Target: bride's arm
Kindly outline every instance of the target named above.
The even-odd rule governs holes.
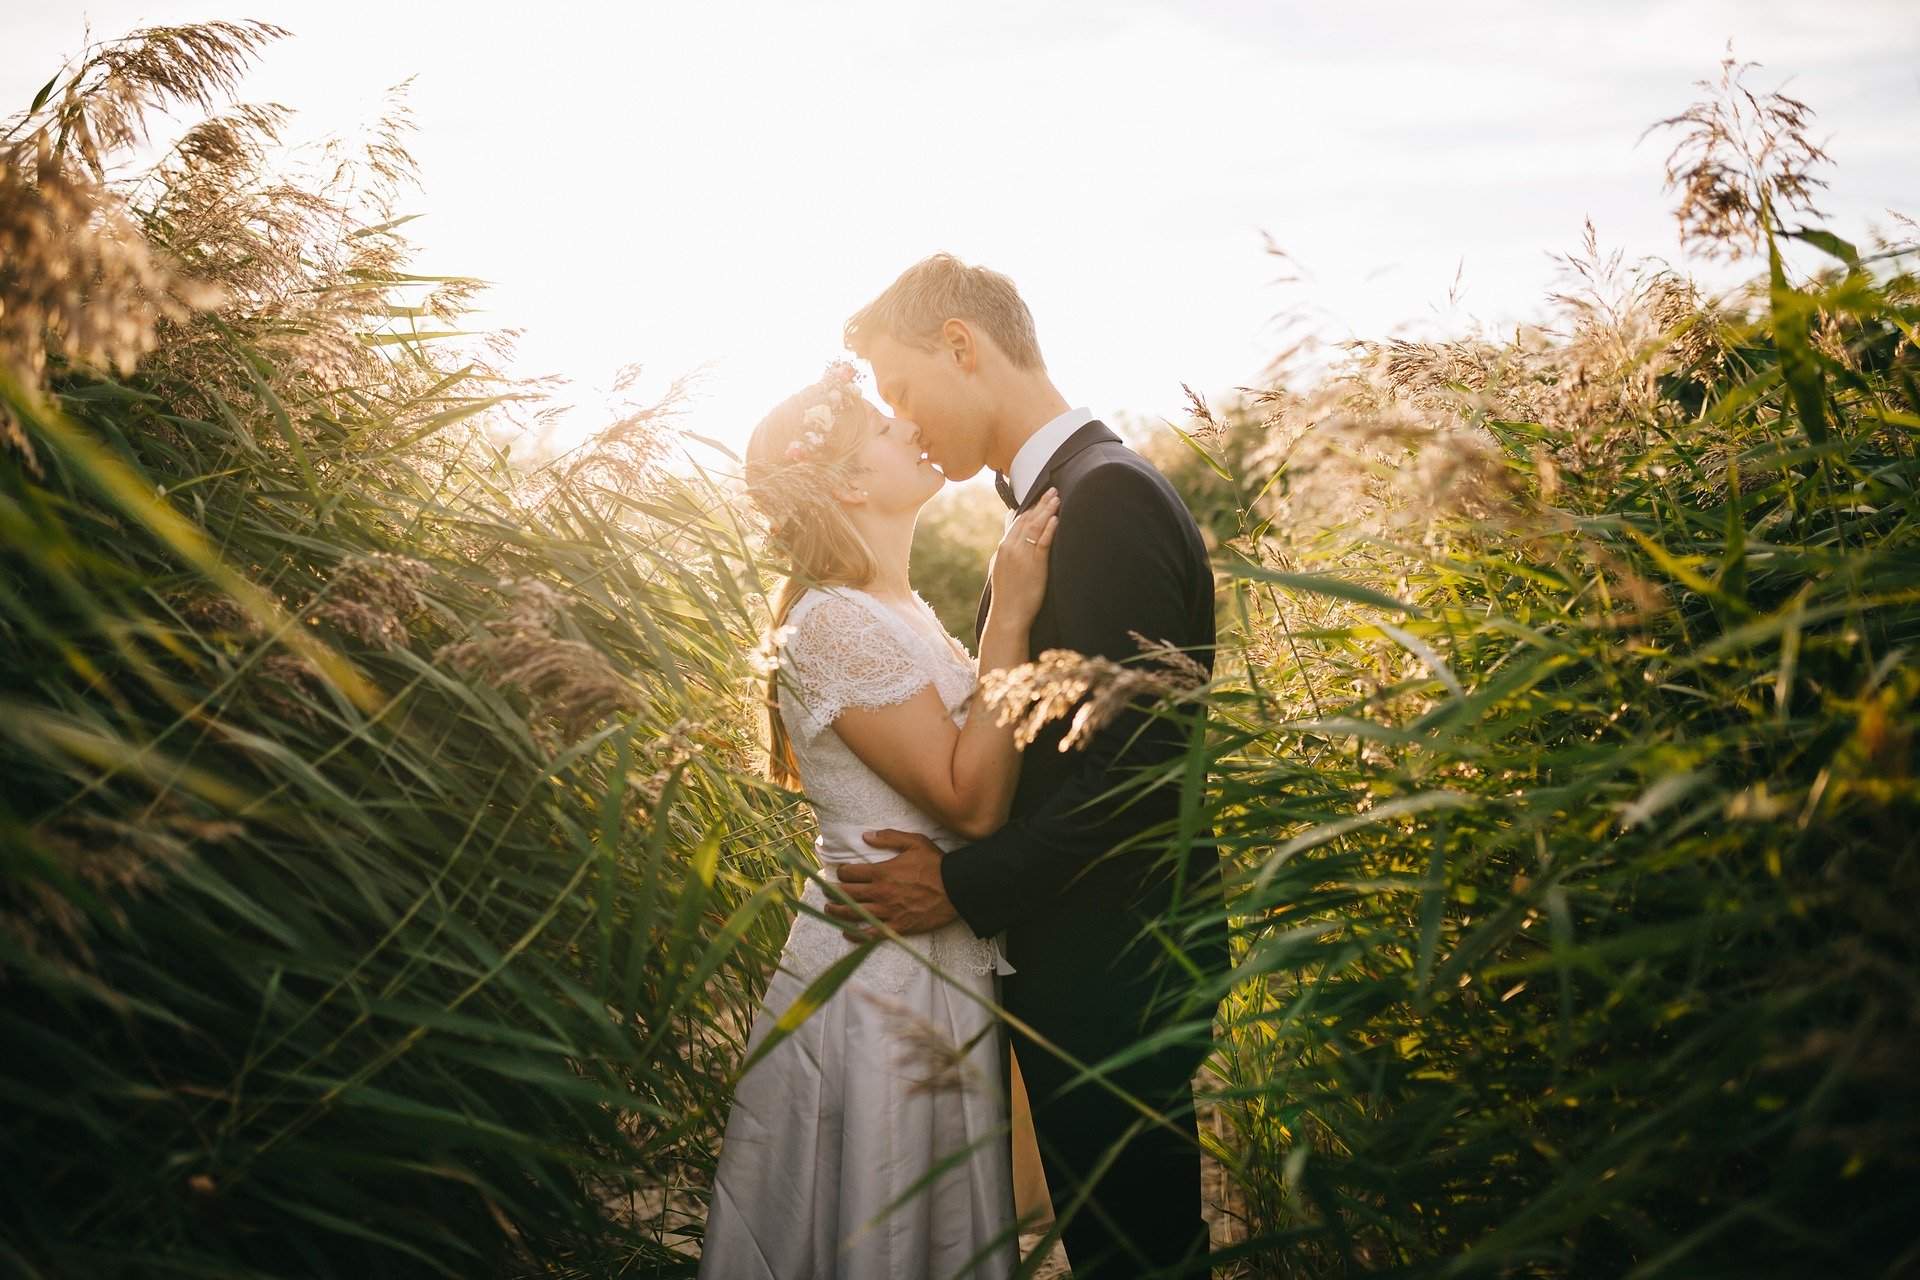
[[[831,725],[857,757],[914,806],[967,839],[980,839],[998,829],[1006,820],[1018,775],[1019,753],[1011,726],[1002,727],[983,707],[974,707],[964,726],[955,727],[936,691],[930,685],[906,700],[881,708],[847,708]],[[987,621],[980,640],[980,673],[1017,666],[1029,660],[1029,628],[1045,592],[1048,551],[1057,525],[1058,498],[1050,494],[1011,524],[991,564],[992,594]]]

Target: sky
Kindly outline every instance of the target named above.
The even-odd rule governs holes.
[[[1684,265],[1661,178],[1668,142],[1642,132],[1688,106],[1727,50],[1764,65],[1750,83],[1809,101],[1834,164],[1823,204],[1839,234],[1857,236],[1891,209],[1920,216],[1920,4],[1909,0],[1400,0],[1309,5],[1288,0],[991,0],[933,5],[900,0],[545,0],[251,0],[0,0],[0,115],[23,107],[90,29],[100,39],[152,24],[257,17],[291,29],[244,82],[242,100],[282,102],[314,133],[351,130],[407,77],[424,189],[408,201],[420,269],[487,278],[485,323],[521,329],[516,371],[565,377],[576,411],[559,431],[590,432],[617,369],[643,362],[642,394],[704,367],[687,428],[739,446],[762,413],[840,354],[841,322],[914,260],[941,249],[1010,274],[1030,304],[1050,371],[1068,399],[1103,414],[1179,418],[1182,382],[1211,397],[1259,381],[1270,359],[1302,325],[1331,341],[1502,329],[1540,315],[1559,253],[1574,250],[1590,217],[1604,247]]]

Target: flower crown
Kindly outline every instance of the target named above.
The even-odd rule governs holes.
[[[850,361],[839,359],[829,363],[822,378],[817,385],[823,398],[804,412],[802,418],[803,434],[788,445],[784,455],[789,462],[805,462],[811,460],[815,452],[824,446],[838,414],[857,405],[861,399],[858,383],[859,372]]]
[[[794,516],[823,501],[834,479],[853,464],[845,460],[826,460],[818,456],[828,443],[837,417],[860,406],[859,373],[849,360],[841,359],[829,362],[821,379],[795,397],[810,405],[802,413],[802,434],[786,447],[782,460],[747,464],[748,497],[768,520],[768,533],[777,539],[786,535]]]

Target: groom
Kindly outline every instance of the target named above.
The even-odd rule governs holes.
[[[1210,1011],[1181,1007],[1193,977],[1225,966],[1223,929],[1176,935],[1179,908],[1217,893],[1219,858],[1207,831],[1172,851],[1145,833],[1178,823],[1178,781],[1117,797],[1108,794],[1138,770],[1168,765],[1189,748],[1179,722],[1135,709],[1117,718],[1080,751],[1057,750],[1067,724],[1056,720],[1025,752],[1009,820],[994,836],[944,854],[923,837],[894,831],[869,834],[871,845],[900,851],[892,861],[843,867],[841,882],[860,908],[899,933],[921,933],[960,917],[982,938],[1004,932],[1013,973],[1002,987],[1049,1184],[1076,1280],[1143,1275],[1206,1276],[1207,1229],[1200,1212],[1200,1167],[1190,1082],[1207,1050]],[[1070,408],[1045,371],[1028,309],[1007,277],[940,253],[914,266],[846,324],[847,346],[870,363],[878,392],[897,414],[916,423],[929,458],[956,481],[990,466],[1008,508],[1024,509],[1052,487],[1062,498],[1046,597],[1031,629],[1032,655],[1057,647],[1125,662],[1141,654],[1135,634],[1174,645],[1210,666],[1215,635],[1212,577],[1202,538],[1180,498],[1158,472],[1087,411]],[[1201,1029],[1105,1073],[1105,1082],[1078,1080],[1080,1066],[1098,1063],[1170,1027],[1178,1017]],[[828,909],[849,922],[863,917],[837,903]],[[1133,1099],[1167,1119],[1151,1121]]]

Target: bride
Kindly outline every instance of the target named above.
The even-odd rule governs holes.
[[[989,834],[1006,820],[1019,765],[1011,730],[969,710],[977,667],[909,585],[909,551],[917,512],[945,481],[924,457],[914,424],[884,415],[859,394],[853,365],[836,361],[819,382],[781,403],[754,430],[746,459],[750,495],[772,523],[772,544],[792,566],[773,603],[775,668],[770,678],[771,772],[777,782],[804,789],[817,815],[819,874],[812,879],[747,1044],[758,1053],[808,986],[858,945],[820,914],[837,865],[894,856],[866,845],[862,833],[887,828],[924,833],[942,849]],[[698,1274],[712,1280],[1007,1278],[1019,1265],[1003,1076],[1008,1056],[993,1015],[997,973],[1011,972],[997,946],[958,921],[928,934],[879,941],[842,985],[745,1071],[726,1126]],[[1043,594],[1058,502],[1050,496],[1011,524],[991,565],[992,600],[977,663],[982,672],[1025,662],[1029,627]]]

